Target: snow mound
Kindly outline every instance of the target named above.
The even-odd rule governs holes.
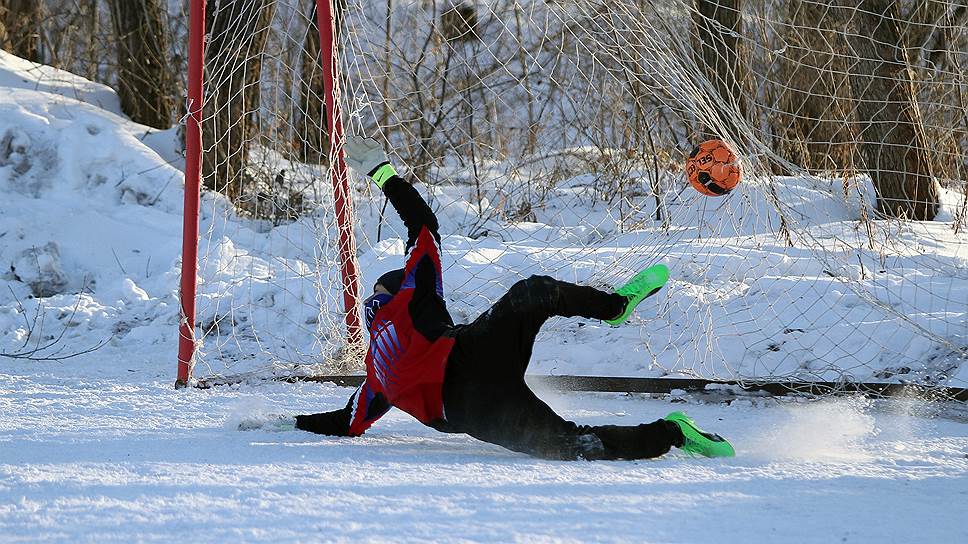
[[[116,95],[110,89],[59,70],[30,63],[0,52],[0,82],[8,86],[0,97],[0,269],[8,271],[0,279],[0,348],[4,353],[41,359],[62,357],[107,342],[121,352],[149,337],[150,343],[168,348],[173,334],[165,329],[176,323],[178,262],[181,226],[182,173],[135,137],[146,130],[119,114]]]
[[[53,94],[84,102],[103,110],[120,115],[121,111],[120,102],[116,92],[111,88],[66,71],[49,66],[32,62],[13,55],[0,49],[0,87],[10,89],[25,89]]]

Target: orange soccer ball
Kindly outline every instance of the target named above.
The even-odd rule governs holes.
[[[727,194],[738,185],[741,180],[741,171],[736,156],[728,146],[722,140],[708,140],[703,142],[690,153],[686,165],[686,172],[690,183],[697,191],[707,196],[722,196]]]

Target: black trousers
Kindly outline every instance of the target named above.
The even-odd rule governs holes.
[[[503,446],[508,449],[548,459],[635,459],[657,457],[682,444],[682,436],[677,425],[661,420],[652,423],[633,426],[580,426],[561,417],[535,395],[524,380],[536,336],[544,322],[552,316],[612,319],[624,309],[626,299],[619,295],[555,280],[545,276],[533,276],[517,283],[487,311],[470,324],[458,327],[454,332],[455,344],[448,361],[443,392],[446,423],[441,430],[466,433],[478,439]]]

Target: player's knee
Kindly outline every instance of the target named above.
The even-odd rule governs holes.
[[[555,284],[555,280],[549,276],[543,275],[533,275],[516,283],[512,289],[525,290],[530,293],[547,291],[552,290]]]
[[[553,294],[555,289],[555,280],[549,276],[533,275],[514,284],[509,291],[509,293],[516,304],[520,306],[532,306],[536,304],[542,304],[546,303],[549,296]]]

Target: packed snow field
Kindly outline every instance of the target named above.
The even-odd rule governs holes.
[[[459,435],[439,434],[394,409],[363,437],[354,439],[322,437],[303,432],[235,431],[237,421],[271,413],[298,413],[340,407],[353,390],[320,384],[268,384],[173,392],[169,381],[135,378],[91,379],[23,366],[0,377],[0,541],[125,542],[325,541],[330,542],[522,541],[683,542],[964,542],[968,537],[965,503],[968,498],[968,425],[947,419],[911,415],[927,407],[901,401],[876,404],[854,398],[802,403],[738,399],[729,404],[681,403],[610,394],[541,394],[569,419],[598,424],[648,421],[683,408],[705,427],[731,438],[738,457],[722,460],[690,459],[675,451],[658,460],[635,462],[553,462],[537,460]]]
[[[650,462],[559,463],[534,460],[462,436],[440,435],[395,410],[362,439],[331,439],[296,432],[236,431],[240,419],[340,408],[351,391],[327,385],[255,383],[204,390],[173,391],[183,185],[174,130],[156,132],[123,118],[114,91],[66,73],[0,53],[0,360],[0,541],[168,541],[174,538],[202,541],[509,540],[700,541],[745,542],[768,539],[799,541],[967,540],[968,432],[964,417],[931,417],[940,407],[911,401],[830,400],[806,403],[750,398],[704,404],[692,399],[542,392],[566,417],[590,423],[650,421],[683,406],[704,426],[731,438],[739,454],[734,460],[693,460],[675,454]],[[613,285],[643,265],[663,261],[673,270],[669,288],[643,305],[632,325],[615,329],[579,319],[550,322],[535,351],[532,373],[625,375],[780,376],[905,380],[965,387],[968,368],[958,347],[968,344],[968,244],[949,227],[958,195],[946,193],[941,221],[897,227],[877,223],[866,233],[857,221],[868,191],[837,200],[809,180],[786,178],[776,187],[795,226],[790,244],[778,243],[775,215],[752,179],[728,199],[670,198],[675,221],[667,228],[618,216],[596,194],[594,178],[580,174],[555,186],[529,215],[512,222],[503,220],[501,187],[486,187],[480,205],[467,202],[467,185],[420,186],[441,217],[448,303],[458,322],[472,319],[516,280],[538,272],[600,286]],[[338,274],[325,217],[313,215],[279,223],[238,218],[221,197],[203,196],[199,327],[206,335],[200,373],[228,373],[324,359],[340,319]],[[402,261],[403,243],[393,217],[377,241],[381,199],[356,194],[363,285]],[[301,169],[267,153],[264,163],[293,172]],[[858,250],[870,235],[883,245],[878,251]]]

